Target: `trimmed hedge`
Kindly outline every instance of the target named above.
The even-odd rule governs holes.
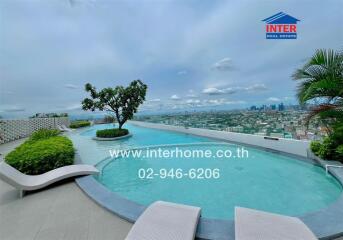
[[[71,123],[69,127],[72,128],[78,128],[90,126],[91,123],[88,121],[75,121]]]
[[[6,163],[7,163],[21,172],[30,175],[34,175],[41,174],[60,167],[73,164],[75,151],[72,144],[71,140],[66,137],[62,136],[51,136],[53,137],[43,138],[39,140],[29,140],[25,142],[7,155],[5,158]]]
[[[29,139],[31,141],[35,141],[43,139],[46,139],[51,137],[56,136],[60,134],[60,132],[59,130],[51,129],[42,129],[33,133]]]
[[[102,138],[112,138],[124,136],[130,133],[129,132],[127,129],[120,129],[116,128],[114,129],[109,129],[99,130],[96,132],[96,136]]]

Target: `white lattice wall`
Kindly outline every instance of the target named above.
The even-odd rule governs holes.
[[[58,118],[36,118],[20,120],[4,120],[0,119],[0,144],[8,142],[25,137],[29,136],[35,131],[41,129],[56,129],[56,125],[64,125],[69,126],[70,122],[68,117],[60,117]]]

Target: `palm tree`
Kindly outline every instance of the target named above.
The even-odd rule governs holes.
[[[302,68],[296,70],[292,77],[300,82],[298,86],[297,95],[300,104],[314,104],[307,119],[307,123],[315,116],[319,116],[319,118],[330,126],[338,121],[342,123],[343,121],[343,52],[331,50],[319,49]]]

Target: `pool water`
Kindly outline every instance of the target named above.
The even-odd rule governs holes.
[[[207,138],[198,137],[190,135],[176,133],[172,132],[139,127],[125,123],[125,127],[134,135],[129,138],[118,141],[96,141],[92,139],[96,134],[97,130],[109,128],[113,128],[113,124],[101,124],[99,125],[95,125],[85,130],[77,130],[77,134],[71,134],[70,136],[83,162],[90,164],[96,164],[105,158],[109,157],[109,150],[116,149],[124,149],[144,146],[148,146],[168,144],[207,142],[214,141]]]
[[[326,175],[323,169],[307,162],[290,157],[249,147],[243,147],[248,151],[249,155],[242,158],[208,158],[201,156],[190,158],[181,157],[167,158],[150,158],[146,157],[134,158],[130,157],[110,159],[108,149],[116,149],[167,144],[163,149],[176,149],[172,144],[190,144],[188,145],[176,145],[180,150],[209,150],[214,153],[219,150],[230,150],[235,153],[238,146],[195,136],[172,132],[139,127],[127,125],[134,137],[118,142],[97,142],[91,139],[97,129],[110,127],[107,125],[97,125],[82,133],[70,135],[83,160],[90,163],[97,163],[102,172],[97,180],[111,190],[126,198],[142,204],[147,205],[157,200],[162,200],[202,207],[202,217],[221,219],[233,219],[234,206],[248,207],[288,215],[299,215],[318,210],[327,206],[338,198],[342,192],[342,187],[335,178],[330,175]],[[142,178],[137,174],[142,169],[153,169],[154,173],[158,174],[160,169],[182,169],[183,173],[188,173],[190,169],[219,169],[220,178],[192,179],[188,177],[176,178],[155,176],[151,179]]]

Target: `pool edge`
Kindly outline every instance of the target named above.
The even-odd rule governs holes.
[[[146,206],[137,203],[133,201],[127,199],[109,190],[104,186],[97,181],[94,177],[90,176],[78,177],[75,181],[82,191],[99,205],[104,208],[123,219],[131,223],[133,223],[137,220],[140,215],[146,208]],[[213,239],[224,240],[234,240],[234,220],[226,220],[212,219],[204,218],[200,217],[197,229],[196,235],[196,239],[207,240]]]
[[[88,176],[75,179],[77,184],[87,195],[101,206],[122,218],[132,223],[134,223],[146,207],[137,203],[122,197],[116,193],[112,192],[100,183],[92,176]],[[339,222],[338,219],[343,219],[343,193],[341,196],[327,207],[317,211],[308,213],[304,215],[298,216],[314,233],[319,239],[333,239],[343,235],[343,221]],[[225,220],[200,218],[195,239],[201,239],[208,240],[212,239],[225,240],[234,240],[234,220]],[[274,152],[295,157],[300,160],[307,161],[320,167],[325,168],[325,161],[317,158],[314,159],[305,157],[276,150],[271,150]],[[343,187],[343,170],[331,168],[329,171]],[[269,151],[270,149],[253,145],[249,146]],[[208,137],[216,140],[223,141],[222,138]],[[232,141],[228,141],[239,144],[246,145],[248,144]],[[79,157],[77,161],[82,162],[82,161]],[[336,163],[338,164],[343,166],[341,163]]]

